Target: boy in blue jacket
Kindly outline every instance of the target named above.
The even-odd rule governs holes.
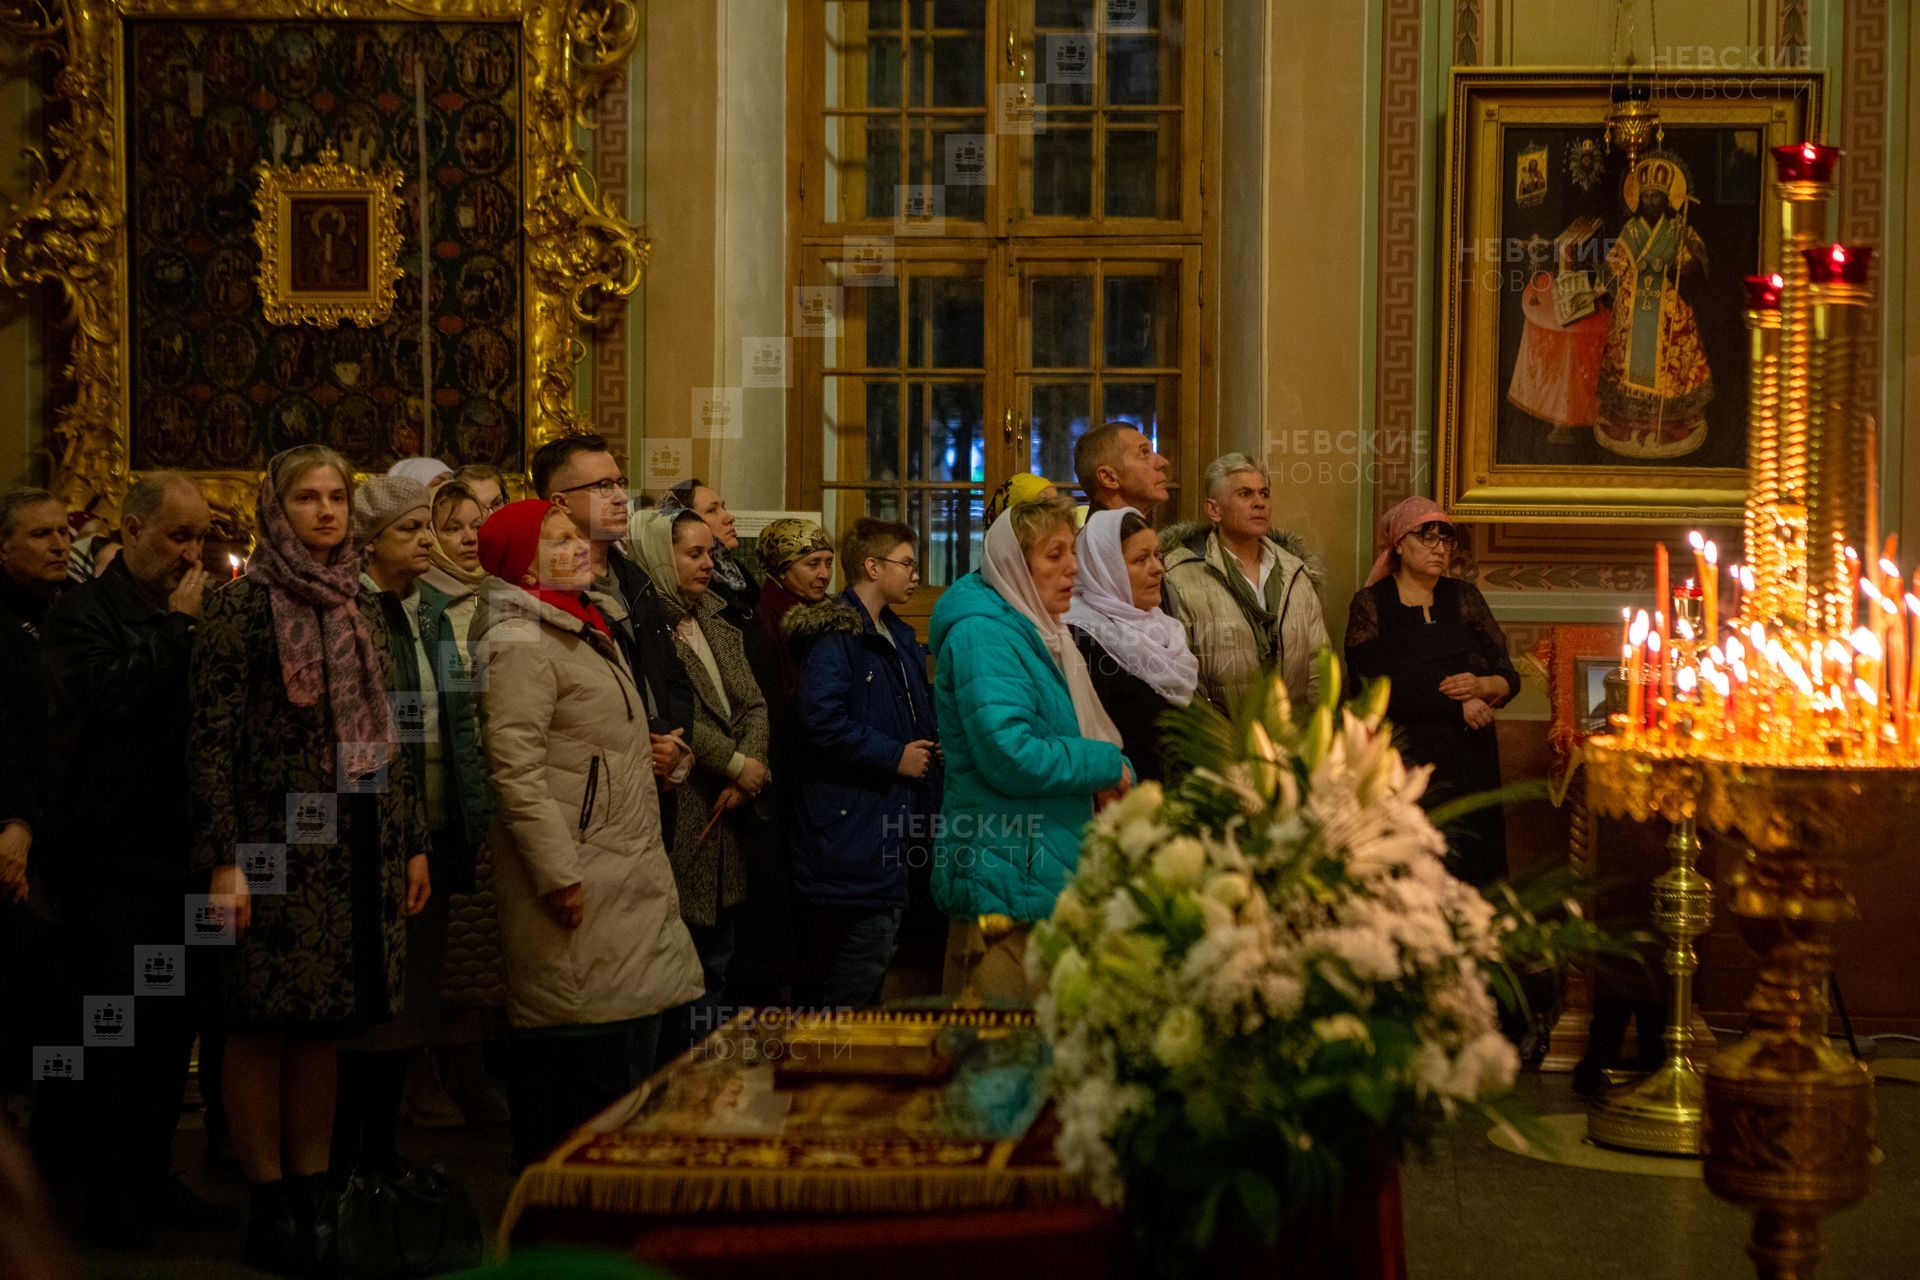
[[[795,709],[800,783],[791,789],[795,814],[791,847],[797,945],[794,997],[801,1006],[860,1007],[877,1003],[907,905],[910,863],[925,863],[940,802],[940,762],[925,650],[893,609],[911,599],[919,581],[914,531],[904,524],[861,517],[841,540],[840,561],[848,587],[838,598],[790,610],[781,623],[799,669]]]

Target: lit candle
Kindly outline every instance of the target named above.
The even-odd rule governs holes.
[[[1910,709],[1905,697],[1908,681],[1908,650],[1904,614],[1889,600],[1884,611],[1894,614],[1889,628],[1890,642],[1888,646],[1887,702],[1890,706],[1896,736],[1903,749],[1909,744],[1909,721]]]
[[[1630,638],[1632,611],[1630,607],[1622,607],[1623,624],[1621,650],[1622,654],[1622,670],[1624,671],[1628,663],[1628,655],[1630,644]],[[1916,586],[1920,586],[1920,582],[1916,582]]]
[[[1718,620],[1718,586],[1717,547],[1713,541],[1709,540],[1704,543],[1703,557],[1706,566],[1701,578],[1705,594],[1703,606],[1707,641],[1711,644],[1717,638]]]
[[[240,576],[242,565],[241,558],[236,554],[230,553],[228,558],[230,563],[230,580],[236,580]]]
[[[1643,724],[1644,706],[1644,694],[1642,679],[1645,648],[1650,627],[1647,613],[1643,610],[1636,613],[1629,634],[1630,667],[1628,677],[1628,708],[1626,722],[1629,737],[1637,736]]]
[[[1920,597],[1908,592],[1904,597],[1907,613],[1915,630],[1908,646],[1910,656],[1904,699],[1909,726],[1913,725],[1916,713],[1920,711]]]
[[[1658,706],[1649,710],[1657,711],[1657,715],[1650,716],[1650,720],[1664,728],[1669,724],[1670,709],[1672,697],[1671,670],[1669,662],[1670,646],[1663,644],[1659,631],[1655,630],[1646,638],[1651,666],[1650,679],[1657,683],[1659,691]]]
[[[1669,553],[1665,543],[1656,543],[1655,554],[1656,583],[1655,606],[1657,611],[1665,611],[1670,616],[1674,611],[1674,606],[1670,596],[1670,572]]]

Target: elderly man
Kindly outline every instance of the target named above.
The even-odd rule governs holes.
[[[65,942],[72,947],[69,1021],[77,1044],[82,1033],[82,996],[153,996],[139,999],[131,1045],[87,1048],[83,1084],[47,1084],[41,1092],[75,1090],[85,1134],[86,1234],[98,1244],[145,1248],[158,1224],[219,1230],[236,1224],[236,1216],[200,1199],[170,1177],[171,1148],[199,1016],[211,992],[182,950],[183,895],[191,893],[187,772],[188,662],[209,574],[200,564],[211,512],[196,484],[179,474],[160,472],[139,479],[122,505],[122,551],[99,577],[66,591],[47,613],[42,633],[53,694],[52,794],[40,877],[67,923]]]
[[[48,727],[49,692],[41,632],[49,607],[68,582],[68,558],[73,540],[63,504],[45,489],[17,488],[0,494],[0,701],[9,735],[4,779],[0,779],[0,902],[16,902],[27,896],[27,859],[44,793],[44,752],[39,748]]]
[[[695,704],[694,686],[674,650],[672,636],[653,585],[644,571],[619,551],[617,544],[627,537],[629,520],[628,483],[603,436],[586,434],[560,437],[538,448],[530,463],[534,492],[566,509],[590,546],[594,590],[620,601],[628,616],[614,621],[647,707],[655,773],[664,787],[684,780],[693,765],[690,744]],[[662,804],[662,820],[670,843],[672,806]]]
[[[1154,509],[1168,499],[1168,459],[1156,452],[1150,439],[1129,423],[1114,421],[1084,432],[1076,442],[1073,459],[1076,476],[1092,511],[1130,507],[1151,521]]]
[[[1205,521],[1172,525],[1160,535],[1165,568],[1165,608],[1183,622],[1200,667],[1200,692],[1226,713],[1269,672],[1280,671],[1292,700],[1317,701],[1319,691],[1312,658],[1330,644],[1316,588],[1322,573],[1297,536],[1270,528],[1271,488],[1266,468],[1244,453],[1230,453],[1215,460],[1206,471]]]

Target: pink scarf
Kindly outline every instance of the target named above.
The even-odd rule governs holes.
[[[1448,518],[1443,508],[1432,500],[1421,496],[1415,496],[1404,500],[1388,511],[1382,519],[1383,548],[1373,564],[1365,585],[1370,586],[1391,574],[1396,545],[1408,534],[1425,524],[1437,521],[1446,522]]]
[[[344,542],[323,565],[295,535],[272,479],[274,468],[270,463],[260,488],[258,504],[259,543],[250,560],[247,576],[267,589],[287,697],[294,706],[316,706],[324,687],[349,778],[362,778],[374,772],[394,755],[395,733],[385,678],[368,628],[358,609],[362,557]]]

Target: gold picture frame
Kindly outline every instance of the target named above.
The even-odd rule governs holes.
[[[512,30],[521,107],[511,141],[520,179],[519,370],[522,393],[521,469],[539,443],[585,429],[574,405],[577,363],[586,351],[578,331],[607,323],[639,286],[652,245],[597,189],[576,141],[576,129],[590,127],[601,92],[624,73],[641,31],[634,0],[0,0],[0,30],[59,58],[44,149],[28,151],[37,175],[28,193],[0,219],[0,284],[26,292],[52,284],[63,296],[63,350],[49,350],[46,363],[65,374],[51,408],[50,434],[60,495],[69,506],[114,518],[133,476],[130,454],[130,339],[135,310],[129,270],[125,56],[130,22],[389,22],[442,27],[471,24]],[[223,533],[250,539],[260,472],[256,469],[189,469],[208,496]]]
[[[275,325],[305,323],[333,329],[343,322],[368,327],[384,322],[392,313],[399,268],[401,171],[391,166],[369,171],[344,162],[330,141],[315,162],[297,167],[263,164],[257,168],[254,236],[260,252],[257,286],[266,320]]]
[[[1599,142],[1612,86],[1602,70],[1453,69],[1445,162],[1436,344],[1435,465],[1438,498],[1460,522],[1629,524],[1738,523],[1744,498],[1745,336],[1741,327],[1740,278],[1775,266],[1778,250],[1770,147],[1820,137],[1824,74],[1797,70],[1710,74],[1669,69],[1635,74],[1650,87],[1664,135],[1653,149],[1688,156],[1694,184],[1681,211],[1694,210],[1706,247],[1698,273],[1673,286],[1699,329],[1707,399],[1698,430],[1670,445],[1662,434],[1640,441],[1606,418],[1603,378],[1612,318],[1607,255],[1640,211],[1631,168]],[[1544,191],[1538,160],[1547,149]]]

